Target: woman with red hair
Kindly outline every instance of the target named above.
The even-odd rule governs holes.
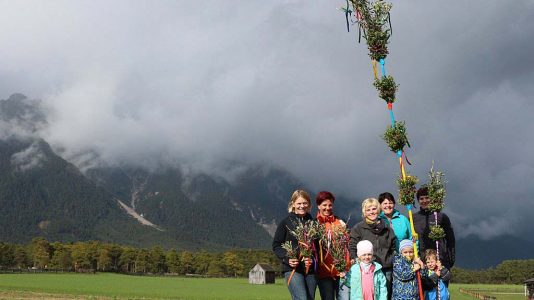
[[[340,274],[335,268],[333,258],[329,251],[330,243],[321,243],[321,250],[322,254],[319,259],[319,264],[317,272],[317,282],[322,300],[349,299],[349,294],[350,288],[342,283],[340,285],[340,277],[342,277],[346,274]],[[343,221],[333,214],[333,207],[335,199],[334,195],[327,191],[320,191],[316,197],[316,203],[318,207],[317,220],[321,225],[324,225],[324,232],[325,236],[333,236],[333,231],[339,231],[346,232],[346,225]],[[347,270],[350,269],[350,258],[347,261]],[[347,258],[349,257],[348,248],[347,250]]]

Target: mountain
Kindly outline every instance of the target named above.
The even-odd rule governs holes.
[[[143,226],[125,214],[110,194],[93,184],[74,166],[55,154],[44,140],[19,140],[11,138],[6,140],[0,140],[0,212],[0,239],[12,242],[26,242],[36,236],[42,236],[50,240],[71,241],[96,239],[106,241],[119,241],[126,244],[148,245],[158,241],[169,246],[173,240],[152,228]]]
[[[65,160],[39,134],[40,129],[47,127],[47,121],[38,101],[29,100],[23,94],[14,94],[6,100],[0,100],[0,215],[0,241],[23,243],[41,235],[51,241],[98,240],[142,247],[160,245],[167,248],[220,250],[230,248],[270,248],[271,238],[278,223],[287,213],[287,203],[292,192],[299,187],[314,192],[285,170],[265,165],[231,166],[242,171],[226,177],[203,173],[185,172],[178,166],[164,164],[151,170],[131,165],[101,165],[97,168],[84,166],[83,172],[75,165]],[[483,241],[474,235],[457,240],[457,266],[465,268],[485,268],[496,265],[503,260],[531,258],[534,251],[534,242],[508,236]],[[345,219],[350,218],[349,227],[361,220],[361,197],[349,198],[338,196],[335,202],[335,213]]]
[[[0,100],[0,123],[2,130],[0,137],[0,212],[3,216],[0,221],[0,239],[12,242],[25,242],[36,236],[43,236],[50,240],[69,241],[94,239],[141,246],[156,244],[182,249],[269,248],[271,240],[269,232],[285,213],[287,201],[292,191],[302,185],[287,172],[260,166],[251,167],[232,181],[217,176],[199,173],[184,175],[179,167],[163,166],[154,171],[130,166],[115,166],[87,169],[83,172],[57,154],[39,134],[39,129],[47,125],[38,101],[33,101],[20,94],[14,94],[6,100]]]
[[[179,240],[187,240],[202,241],[203,245],[208,248],[237,247],[269,248],[271,238],[268,232],[262,226],[263,217],[253,216],[267,216],[261,213],[261,208],[254,211],[246,204],[246,200],[234,196],[243,194],[238,189],[222,178],[205,174],[195,174],[183,175],[179,168],[164,167],[152,172],[141,169],[134,169],[126,167],[120,168],[107,168],[91,169],[87,171],[87,176],[101,187],[109,191],[128,205],[144,218],[169,232],[175,238]],[[280,201],[275,195],[267,193],[262,207],[284,207],[276,203]],[[250,177],[248,180],[270,184],[269,175],[257,177]],[[268,214],[268,218],[276,220],[275,216]],[[288,188],[288,184],[284,183],[282,188]],[[256,192],[248,196],[253,198]]]

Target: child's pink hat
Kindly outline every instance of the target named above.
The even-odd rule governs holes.
[[[359,256],[365,254],[373,254],[373,246],[371,242],[367,240],[363,240],[357,243],[357,255]]]

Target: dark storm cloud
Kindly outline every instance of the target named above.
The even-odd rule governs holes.
[[[46,4],[37,2],[0,2],[5,17],[0,19],[0,92],[5,99],[11,92],[23,92],[34,98],[42,98],[48,107],[50,127],[43,133],[54,146],[66,149],[64,156],[90,164],[95,155],[79,155],[90,150],[106,161],[142,162],[149,164],[159,157],[187,164],[189,168],[213,171],[220,161],[266,162],[287,168],[312,187],[360,197],[395,190],[394,180],[398,169],[394,155],[388,151],[380,136],[389,122],[385,104],[377,98],[372,82],[372,72],[365,44],[357,44],[356,29],[346,33],[343,14],[335,9],[344,1],[217,1],[200,4],[196,2],[142,2],[58,1]],[[516,232],[532,212],[530,197],[533,193],[534,163],[532,132],[534,61],[529,57],[534,51],[534,4],[526,1],[395,2],[392,12],[393,30],[387,68],[400,85],[395,111],[397,119],[406,121],[413,149],[406,151],[414,165],[408,169],[423,179],[433,160],[448,178],[447,210],[463,234],[474,233],[486,238]]]

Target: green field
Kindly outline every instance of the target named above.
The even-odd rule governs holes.
[[[476,298],[460,293],[459,289],[461,288],[472,291],[477,292],[484,295],[496,297],[497,299],[508,300],[525,300],[526,298],[524,295],[524,287],[521,285],[500,285],[478,284],[452,284],[450,287],[451,299],[457,300],[458,299],[476,299]]]
[[[290,299],[289,294],[282,280],[278,280],[275,285],[252,285],[244,278],[199,278],[165,277],[132,276],[106,273],[100,273],[95,275],[83,274],[0,274],[0,299],[229,299]],[[469,285],[453,284],[450,288],[452,299],[476,299],[459,293],[459,288],[474,290],[496,290],[499,294],[493,294],[489,292],[480,292],[506,300],[525,299],[522,294],[507,294],[511,293],[522,293],[524,287],[509,285]],[[317,299],[320,299],[317,290]]]

